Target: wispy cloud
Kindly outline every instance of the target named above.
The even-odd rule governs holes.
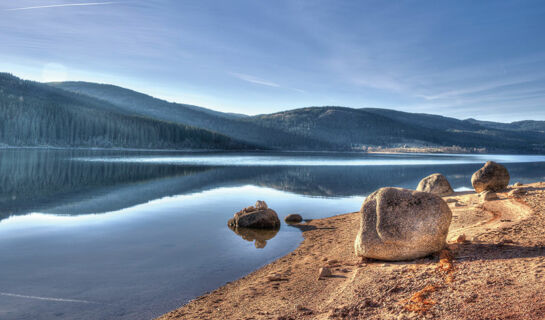
[[[279,84],[269,81],[258,78],[247,74],[237,73],[232,73],[230,74],[241,80],[252,83],[266,86],[279,88],[280,86]]]
[[[38,6],[24,7],[5,9],[5,11],[15,11],[26,10],[38,9],[53,8],[62,7],[83,6],[91,6],[104,5],[108,5],[118,3],[116,2],[89,2],[87,3],[78,3],[64,4],[50,5]]]
[[[230,74],[235,77],[241,80],[251,83],[270,87],[285,89],[294,91],[300,93],[306,93],[306,91],[302,90],[303,89],[284,87],[277,83],[259,78],[251,75],[241,73],[237,73],[231,72]]]

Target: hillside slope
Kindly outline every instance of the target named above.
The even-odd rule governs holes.
[[[136,115],[129,115],[117,112],[115,106],[110,103],[86,96],[72,93],[36,82],[22,80],[9,74],[0,73],[0,144],[12,146],[96,147],[152,148],[201,149],[242,149],[254,147],[223,135],[201,129],[171,122],[167,122]]]
[[[470,123],[479,125],[488,128],[505,130],[516,131],[536,131],[541,133],[545,132],[545,121],[525,120],[521,121],[517,121],[509,123],[502,123],[487,121],[482,121],[470,118],[463,121]]]
[[[335,147],[309,136],[301,136],[297,134],[286,132],[273,127],[264,127],[259,124],[248,121],[248,117],[244,116],[218,112],[208,109],[185,104],[172,103],[131,90],[116,86],[110,85],[85,82],[62,82],[58,83],[49,83],[49,85],[82,95],[93,97],[111,103],[107,106],[117,112],[129,115],[136,115],[148,117],[159,120],[170,121],[186,125],[197,127],[229,136],[235,139],[266,148],[298,150],[329,149],[334,149]]]
[[[196,127],[230,137],[235,140],[264,149],[289,150],[364,150],[370,147],[420,147],[424,148],[459,147],[467,151],[484,150],[488,152],[531,153],[545,153],[545,127],[541,121],[522,121],[509,124],[472,120],[461,120],[437,115],[403,112],[392,110],[371,108],[355,109],[340,107],[313,107],[255,116],[247,116],[224,113],[190,105],[167,102],[135,91],[111,85],[82,82],[63,82],[48,84],[71,94],[71,98],[82,100],[94,100],[93,108],[102,112],[111,112],[120,116],[145,118],[150,121]]]

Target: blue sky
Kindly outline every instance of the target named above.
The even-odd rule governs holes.
[[[25,78],[39,81],[82,80],[116,84],[173,101],[194,104],[223,111],[256,114],[309,106],[336,105],[351,107],[377,107],[439,114],[461,118],[472,117],[485,120],[510,121],[525,119],[545,120],[545,1],[280,1],[235,0],[225,1],[195,1],[125,0],[113,1],[5,0],[0,3],[0,70]]]

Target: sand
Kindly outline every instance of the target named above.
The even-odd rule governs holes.
[[[476,193],[456,193],[449,204],[454,216],[449,232],[447,249],[435,255],[412,261],[397,262],[363,261],[354,255],[353,243],[359,226],[359,213],[350,213],[309,222],[300,226],[305,239],[295,251],[248,275],[199,298],[159,318],[165,319],[545,319],[545,182],[522,186],[528,190],[527,194],[519,198],[508,197],[507,192],[514,188],[498,193],[500,200],[481,203]],[[334,275],[318,280],[319,268],[330,267]],[[463,233],[467,241],[457,241]]]

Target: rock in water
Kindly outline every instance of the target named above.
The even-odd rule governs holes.
[[[450,184],[444,175],[437,173],[430,175],[421,180],[417,187],[417,191],[427,192],[441,196],[446,196],[450,195],[454,192]]]
[[[280,221],[277,214],[274,210],[268,208],[264,201],[258,201],[254,207],[249,207],[242,210],[234,214],[234,217],[228,221],[228,225],[233,228],[251,228],[272,229],[280,227]]]
[[[472,175],[471,182],[476,192],[480,193],[486,190],[492,191],[496,192],[505,189],[509,183],[510,178],[508,170],[503,166],[492,161],[488,161],[482,168],[477,171]]]
[[[284,218],[285,222],[290,223],[298,223],[302,221],[303,220],[301,215],[297,214],[289,214]]]
[[[377,190],[365,200],[360,211],[361,215],[360,229],[355,240],[355,251],[358,256],[369,258],[394,261],[399,260],[407,260],[422,257],[441,250],[445,245],[449,226],[452,218],[452,214],[446,202],[439,196],[429,193],[389,187]]]

